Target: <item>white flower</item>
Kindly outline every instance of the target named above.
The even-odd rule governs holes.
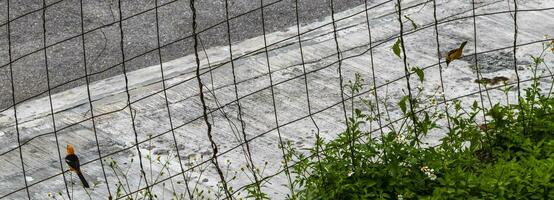
[[[429,179],[433,181],[436,180],[437,176],[435,174],[431,174],[427,176],[429,177]]]
[[[348,177],[349,177],[351,176],[355,173],[351,171],[348,173]]]
[[[422,173],[423,171],[424,173],[429,179],[435,181],[437,177],[434,173],[434,169],[432,169],[426,166],[422,166],[421,169]]]
[[[397,134],[396,139],[395,137],[395,142],[403,144],[407,142],[405,136],[400,134]]]
[[[399,163],[399,165],[405,167],[409,167],[409,163],[403,161]]]
[[[398,196],[397,194],[397,199],[399,200],[403,200],[403,195],[399,194]]]

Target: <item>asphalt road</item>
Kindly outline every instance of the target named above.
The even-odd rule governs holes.
[[[44,58],[43,31],[42,0],[10,0],[9,20],[11,45],[8,45],[7,0],[0,0],[0,95],[0,110],[13,105],[8,51],[11,46],[12,62],[16,103],[42,93],[41,97],[47,94],[48,86],[45,62],[48,66],[50,85],[54,93],[85,84],[85,74],[81,36],[81,9],[79,0],[46,0],[46,27],[47,63]],[[88,73],[98,73],[90,77],[92,82],[123,73],[122,65],[116,66],[122,59],[120,44],[119,19],[118,0],[85,0],[83,4],[86,56]],[[151,0],[123,0],[121,6],[123,19],[124,51],[126,59],[137,57],[125,63],[128,71],[159,64],[157,51],[150,51],[157,47],[156,18],[155,2]],[[162,6],[158,8],[160,39],[161,44],[165,45],[190,35],[192,31],[192,14],[187,0],[167,1],[157,2]],[[229,13],[231,17],[240,16],[230,21],[232,42],[236,42],[262,35],[260,0],[229,0]],[[272,4],[263,9],[267,32],[278,31],[296,24],[295,0],[264,0],[263,5]],[[206,29],[225,20],[225,0],[201,0],[196,3],[198,30]],[[331,14],[330,0],[299,0],[300,22],[304,24],[319,20]],[[200,34],[201,40],[206,48],[214,46],[228,45],[226,24],[222,23]],[[185,39],[162,48],[162,58],[164,62],[192,53],[192,39]],[[334,7],[336,12],[362,4],[364,0],[334,0]],[[251,10],[255,11],[242,15]]]

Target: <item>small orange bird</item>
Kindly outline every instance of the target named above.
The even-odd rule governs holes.
[[[74,149],[72,145],[68,144],[67,147],[67,154],[65,158],[65,162],[68,164],[70,171],[74,171],[78,176],[80,180],[85,188],[89,188],[89,184],[88,183],[81,172],[80,168],[79,159],[77,155],[75,153]]]
[[[452,50],[448,52],[448,54],[446,56],[446,62],[447,66],[450,65],[448,64],[454,60],[458,59],[462,56],[463,50],[467,42],[468,41],[463,41],[465,42],[461,43],[460,47]]]

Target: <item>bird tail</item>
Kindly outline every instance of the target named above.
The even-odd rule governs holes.
[[[464,41],[461,45],[460,49],[463,49],[467,43],[467,41]]]
[[[89,185],[82,173],[79,171],[76,172],[76,173],[78,176],[80,180],[85,188],[89,188]]]

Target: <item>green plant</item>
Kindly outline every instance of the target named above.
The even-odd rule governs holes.
[[[537,57],[532,57],[533,63],[530,67],[534,77],[522,96],[516,103],[494,104],[488,109],[481,107],[475,101],[470,108],[464,108],[460,101],[454,101],[448,109],[453,109],[453,113],[448,116],[443,115],[440,109],[428,109],[436,106],[436,100],[431,100],[431,105],[424,105],[425,99],[420,95],[423,89],[419,87],[415,96],[411,101],[407,95],[399,101],[398,105],[406,120],[413,116],[416,123],[408,123],[404,119],[399,126],[390,128],[388,132],[376,138],[362,126],[376,122],[376,114],[371,107],[374,103],[366,99],[361,100],[368,106],[369,114],[357,108],[352,104],[352,113],[346,130],[330,141],[316,140],[314,147],[308,149],[311,156],[302,153],[289,144],[286,147],[288,159],[296,161],[293,172],[296,176],[294,186],[299,190],[289,199],[498,199],[554,199],[554,99],[550,98],[552,83],[548,92],[544,92],[541,86],[539,70],[541,66],[552,75],[544,59],[545,52],[552,51],[554,43],[545,43],[541,54]],[[438,146],[429,146],[421,140],[433,130],[447,133]],[[347,85],[353,97],[363,87],[363,79],[357,74],[354,81],[349,81]],[[427,108],[414,113],[407,109],[407,102],[413,102],[416,107]],[[423,83],[424,77],[423,70],[416,68],[411,69]],[[448,117],[451,124],[450,128],[443,127],[437,122]],[[487,118],[487,124],[476,123],[483,112]],[[507,97],[511,87],[507,85],[499,88]],[[394,53],[398,55],[401,49],[395,44]],[[350,156],[352,143],[354,147],[354,157]],[[389,114],[386,121],[391,122]]]

